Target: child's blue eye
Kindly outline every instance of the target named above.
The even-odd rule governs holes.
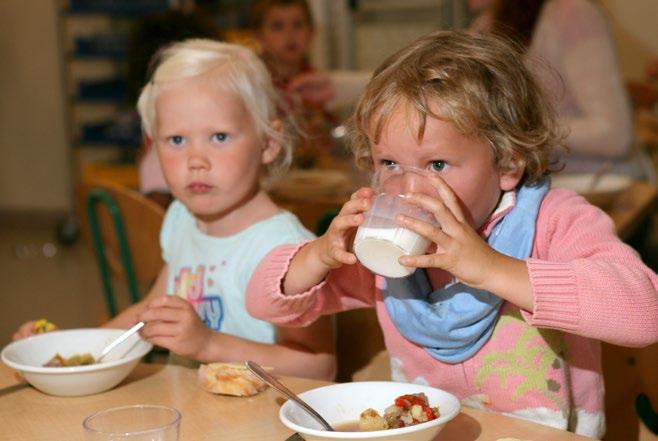
[[[221,132],[219,132],[212,135],[212,141],[217,142],[225,142],[228,138],[228,134]]]
[[[185,138],[182,136],[178,135],[174,135],[167,138],[168,142],[172,145],[177,146],[183,145],[185,141]]]
[[[382,160],[381,162],[384,168],[385,168],[388,170],[395,170],[398,166],[398,164],[394,161],[384,159],[386,160]]]
[[[432,171],[439,172],[444,170],[447,165],[445,161],[441,160],[432,161],[432,162],[430,166]]]

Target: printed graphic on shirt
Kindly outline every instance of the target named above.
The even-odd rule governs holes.
[[[174,294],[186,299],[193,306],[204,323],[210,328],[217,331],[221,330],[221,325],[225,314],[223,301],[220,293],[206,293],[205,284],[205,265],[199,265],[194,272],[188,267],[183,267],[175,278],[174,283]],[[209,289],[218,289],[209,277],[207,283]]]
[[[501,388],[510,391],[512,401],[516,401],[529,394],[533,394],[536,404],[560,411],[566,419],[568,415],[569,403],[567,388],[569,388],[564,361],[565,345],[562,334],[556,331],[538,328],[528,325],[523,319],[518,311],[502,314],[499,320],[489,343],[493,350],[482,357],[482,363],[475,378],[475,386],[484,388],[486,382],[491,387]]]

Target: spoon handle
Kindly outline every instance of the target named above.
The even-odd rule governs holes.
[[[103,358],[111,351],[126,340],[133,334],[141,329],[145,324],[143,321],[138,323],[132,327],[122,334],[115,340],[112,343],[105,347],[99,356],[96,361],[98,363]]]
[[[299,405],[321,424],[327,431],[334,431],[333,427],[318,413],[311,407],[294,393],[256,363],[251,361],[246,361],[246,365],[249,370],[263,381],[289,398],[294,401]]]

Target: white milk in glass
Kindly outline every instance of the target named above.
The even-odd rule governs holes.
[[[421,255],[425,253],[429,245],[430,241],[414,232],[399,226],[391,226],[394,220],[383,218],[372,218],[358,228],[354,242],[354,252],[361,263],[371,271],[380,275],[393,278],[405,277],[414,272],[416,268],[403,266],[398,261],[399,257],[405,255]]]

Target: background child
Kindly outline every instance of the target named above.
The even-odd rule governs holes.
[[[291,80],[301,74],[309,73],[315,71],[308,60],[314,33],[314,28],[311,10],[306,0],[257,0],[253,5],[251,12],[252,26],[262,51],[262,58],[269,70],[275,86],[286,99],[287,108],[282,110],[295,114],[305,135],[300,140],[295,156],[296,160],[312,162],[317,153],[331,148],[330,130],[335,124],[335,118],[326,111],[323,106],[303,101],[300,96],[288,88]]]
[[[400,257],[402,265],[421,268],[405,279],[385,279],[364,269],[350,250],[353,230],[365,220],[362,213],[372,205],[373,189],[363,188],[352,196],[323,236],[305,245],[285,245],[274,250],[261,263],[248,287],[247,308],[254,316],[282,325],[306,325],[324,314],[361,307],[376,307],[391,360],[392,379],[433,385],[454,393],[467,405],[503,412],[598,438],[604,432],[603,389],[599,340],[630,346],[646,345],[658,340],[658,277],[642,263],[636,253],[617,238],[610,218],[579,195],[564,189],[550,189],[548,157],[562,139],[551,109],[520,57],[518,48],[497,37],[439,31],[419,39],[384,62],[374,74],[353,115],[353,151],[358,162],[379,174],[398,173],[404,178],[406,168],[424,169],[439,198],[413,192],[408,200],[433,214],[442,228],[398,215],[397,222],[434,242],[427,255]]]
[[[261,258],[277,245],[299,242],[312,236],[290,212],[280,210],[260,187],[262,168],[271,177],[284,170],[291,161],[290,134],[282,121],[276,118],[275,93],[267,69],[252,51],[240,46],[206,40],[188,40],[171,46],[160,54],[153,76],[140,95],[138,106],[145,134],[153,140],[168,185],[176,199],[168,209],[161,232],[161,243],[166,264],[147,298],[125,310],[104,326],[109,327],[128,327],[139,321],[147,322],[141,333],[144,338],[180,356],[201,362],[253,360],[282,374],[331,379],[335,373],[332,324],[328,318],[306,328],[278,328],[249,316],[243,303],[246,286],[253,270]]]

